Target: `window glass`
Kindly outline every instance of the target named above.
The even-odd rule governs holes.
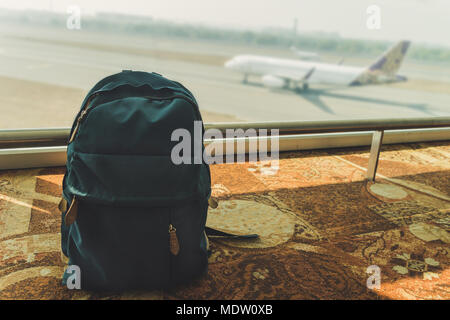
[[[1,0],[0,8],[0,128],[69,127],[87,91],[101,78],[125,69],[153,71],[183,83],[197,97],[205,122],[303,120],[397,117],[424,117],[450,115],[450,2],[446,0],[374,0],[326,0],[212,1],[208,0],[122,1],[92,0],[67,1],[37,0],[29,1]]]

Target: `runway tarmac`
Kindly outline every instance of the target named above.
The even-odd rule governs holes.
[[[135,39],[122,35],[74,34],[67,31],[53,32],[2,29],[0,36],[0,75],[4,79],[26,80],[28,84],[44,84],[49,92],[62,87],[72,91],[66,101],[64,94],[57,96],[42,92],[41,97],[36,93],[28,94],[25,86],[23,90],[16,84],[11,92],[0,91],[0,111],[3,115],[13,109],[15,101],[21,101],[16,107],[26,104],[28,95],[30,105],[26,108],[27,116],[20,118],[21,110],[15,110],[15,116],[0,118],[0,127],[34,127],[55,125],[51,118],[58,119],[57,126],[70,125],[85,93],[101,78],[124,69],[154,71],[180,82],[189,88],[197,98],[201,110],[226,115],[223,120],[237,119],[245,121],[312,120],[360,118],[411,117],[450,115],[450,82],[448,69],[437,66],[410,63],[399,71],[410,78],[409,82],[401,84],[338,88],[326,86],[311,86],[310,90],[300,93],[283,90],[273,90],[261,86],[260,79],[250,77],[251,84],[241,84],[242,76],[225,69],[222,64],[228,57],[241,52],[244,48],[224,44],[157,39]],[[281,50],[270,49],[270,54],[285,55]],[[361,64],[367,62],[355,57],[354,61]],[[349,64],[352,60],[349,56],[345,63]],[[58,105],[58,110],[48,104]],[[261,47],[251,51],[262,51]],[[12,99],[16,95],[21,99]]]

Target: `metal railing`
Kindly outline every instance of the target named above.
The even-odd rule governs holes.
[[[263,129],[278,129],[280,135],[306,134],[321,133],[379,131],[429,128],[450,127],[450,117],[428,117],[426,118],[414,118],[398,119],[396,118],[376,119],[339,120],[303,121],[254,122],[244,122],[204,123],[205,129],[217,129],[224,133],[230,129],[254,129],[258,130]],[[59,146],[66,145],[70,132],[70,128],[44,128],[40,129],[6,129],[0,130],[0,148],[36,147],[39,146]]]
[[[217,129],[223,132],[228,129],[242,128],[243,130],[252,128],[257,130],[262,129],[278,129],[280,135],[295,134],[327,133],[342,132],[369,131],[412,129],[427,128],[450,127],[450,117],[428,117],[426,118],[408,118],[402,119],[394,118],[372,119],[328,120],[313,121],[309,120],[305,121],[291,121],[269,122],[234,122],[205,124],[205,129]]]
[[[400,119],[396,118],[372,119],[340,120],[310,121],[253,122],[205,123],[205,130],[214,129],[218,130],[226,135],[227,130],[248,129],[254,129],[258,131],[262,129],[279,129],[279,139],[292,146],[295,141],[300,141],[302,136],[309,134],[340,133],[347,132],[359,132],[364,133],[373,132],[372,137],[371,148],[367,174],[367,179],[374,181],[376,174],[379,156],[385,131],[437,128],[446,128],[443,136],[440,130],[437,140],[450,140],[450,117],[429,117],[425,118],[408,118]],[[42,153],[45,146],[50,153],[61,149],[53,149],[51,147],[66,146],[70,132],[70,128],[47,128],[41,129],[0,130],[0,156],[16,156],[20,154],[19,149],[29,156],[35,150]],[[279,151],[298,150],[294,148],[285,147]],[[319,134],[316,139],[321,139]],[[328,134],[327,139],[331,138]],[[0,169],[2,169],[1,160]]]

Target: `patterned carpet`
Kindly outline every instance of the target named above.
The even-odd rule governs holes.
[[[259,241],[240,242],[229,240],[211,241],[212,252],[208,275],[192,284],[170,292],[128,292],[118,295],[94,293],[81,290],[70,290],[59,284],[66,260],[60,252],[60,216],[57,206],[61,192],[61,182],[64,168],[33,169],[0,172],[0,299],[450,299],[450,142],[385,146],[380,156],[379,173],[383,177],[374,184],[364,182],[364,169],[368,161],[368,149],[354,149],[285,153],[280,160],[278,173],[267,175],[264,163],[245,163],[212,166],[213,193],[219,200],[219,207],[209,211],[208,224],[224,229],[258,233],[261,237]],[[366,271],[373,264],[381,269],[381,285],[379,289],[367,289],[366,282],[369,275]]]

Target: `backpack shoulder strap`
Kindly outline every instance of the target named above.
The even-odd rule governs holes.
[[[258,239],[259,238],[258,234],[248,234],[244,235],[240,234],[236,234],[230,233],[213,228],[206,226],[205,229],[206,234],[208,237],[213,239],[218,238],[235,239],[239,240],[243,240]]]

